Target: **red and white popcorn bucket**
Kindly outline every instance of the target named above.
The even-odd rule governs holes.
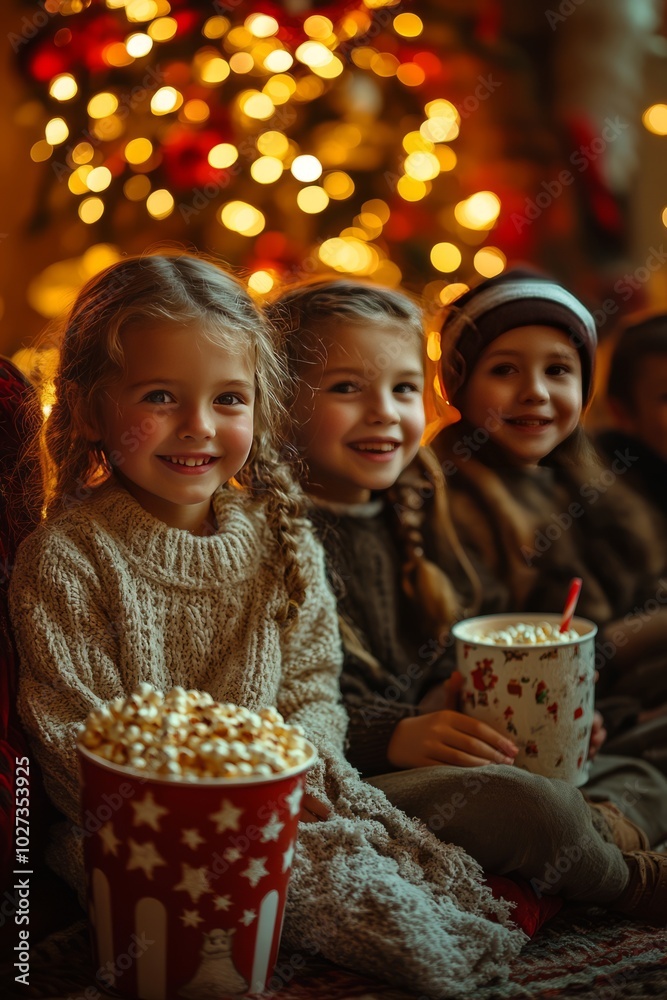
[[[111,763],[79,745],[84,847],[90,918],[99,979],[113,992],[141,1000],[214,1000],[263,992],[271,978],[277,956],[306,774],[316,758],[314,747],[306,763],[270,776],[184,779],[142,773],[127,766]]]
[[[520,621],[534,628],[545,622],[554,630],[558,629],[561,616],[521,612],[516,614],[489,615],[460,621],[451,628],[456,641],[457,667],[465,679],[461,694],[461,710],[510,738],[519,748],[514,765],[549,778],[559,778],[577,786],[584,784],[588,777],[588,752],[594,716],[595,651],[596,625],[587,619],[574,617],[570,627],[575,636],[559,642],[540,641],[534,644],[498,642],[484,636],[514,626]]]

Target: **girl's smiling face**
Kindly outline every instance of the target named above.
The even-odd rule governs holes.
[[[350,323],[336,328],[335,339],[325,335],[322,340],[322,358],[302,365],[298,392],[291,410],[295,440],[307,468],[307,491],[331,502],[358,503],[369,499],[371,491],[388,489],[417,453],[425,424],[423,400],[424,374],[422,344],[399,325]]]
[[[525,326],[507,331],[492,341],[481,354],[456,403],[465,419],[476,427],[485,429],[493,441],[503,449],[512,465],[535,466],[574,431],[580,419],[582,407],[582,372],[579,354],[566,333],[556,328],[544,326]]]
[[[233,353],[212,341],[194,324],[184,326],[173,324],[129,328],[122,336],[126,370],[102,395],[98,418],[90,432],[101,439],[118,478],[146,510],[170,526],[183,528],[198,533],[209,515],[212,493],[236,474],[246,462],[253,441],[254,375],[251,360],[241,353]]]

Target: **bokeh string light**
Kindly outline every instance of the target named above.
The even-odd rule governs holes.
[[[72,204],[52,198],[52,213],[73,213],[91,230],[88,241],[120,242],[134,212],[141,225],[157,223],[156,236],[204,244],[247,270],[253,290],[264,295],[280,279],[320,271],[372,277],[392,285],[406,280],[416,287],[426,274],[436,291],[449,282],[437,276],[456,274],[464,280],[488,272],[489,264],[478,266],[479,245],[460,236],[463,226],[489,234],[502,208],[494,192],[466,191],[458,179],[455,143],[463,123],[452,95],[442,83],[444,60],[427,44],[422,17],[410,0],[371,0],[313,5],[313,10],[291,15],[290,4],[206,3],[154,0],[46,0],[50,21],[20,52],[21,64],[35,83],[48,117],[30,153],[70,193]],[[409,261],[398,249],[427,216],[456,205],[450,226],[438,217],[425,261]]]
[[[30,155],[51,180],[35,217],[62,222],[62,249],[98,246],[136,249],[136,234],[155,240],[175,240],[216,253],[246,273],[257,295],[269,293],[276,282],[318,272],[352,274],[394,285],[401,282],[440,306],[474,279],[501,273],[510,258],[530,258],[535,232],[530,223],[509,225],[524,198],[503,177],[497,183],[474,162],[476,148],[466,149],[466,136],[489,112],[480,85],[484,63],[437,5],[401,0],[349,0],[335,3],[168,0],[45,0],[42,6],[48,19],[13,47],[39,101],[40,133]],[[664,106],[656,105],[643,116],[647,128],[664,135]],[[468,20],[489,45],[493,30],[470,14]],[[49,310],[35,293],[36,307],[46,316]],[[492,13],[496,0],[474,7]],[[22,116],[34,128],[35,110]]]

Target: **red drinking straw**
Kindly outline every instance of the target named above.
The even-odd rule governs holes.
[[[571,581],[565,605],[563,611],[559,632],[564,633],[569,629],[580,593],[582,585],[582,579],[575,577]]]

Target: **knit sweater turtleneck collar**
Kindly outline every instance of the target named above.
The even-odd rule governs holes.
[[[109,481],[95,491],[82,515],[88,521],[91,504],[95,518],[113,538],[130,563],[134,564],[139,574],[168,584],[178,580],[185,586],[207,585],[214,578],[224,578],[231,583],[236,578],[243,579],[250,569],[248,562],[249,552],[257,548],[256,519],[263,519],[263,514],[256,512],[253,520],[249,521],[252,505],[241,491],[221,486],[212,497],[213,509],[218,527],[216,533],[205,536],[197,536],[186,530],[169,526],[149,513],[117,481]],[[66,516],[69,522],[77,519],[75,511],[70,510]]]

